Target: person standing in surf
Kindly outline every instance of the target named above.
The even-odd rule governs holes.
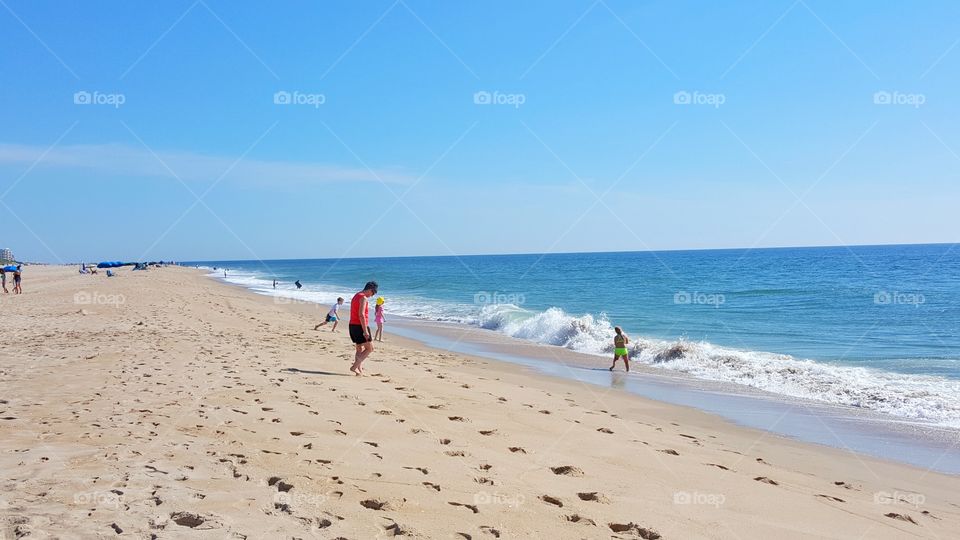
[[[368,299],[377,293],[378,285],[376,281],[371,281],[366,283],[363,290],[356,293],[352,298],[350,306],[349,335],[356,347],[355,361],[350,370],[358,376],[363,376],[362,363],[374,350],[373,342],[368,324],[369,304]]]
[[[614,328],[615,332],[614,341],[614,354],[613,363],[608,370],[613,371],[616,365],[618,359],[622,357],[627,372],[630,372],[629,359],[629,355],[627,347],[629,340],[628,336],[618,326]]]

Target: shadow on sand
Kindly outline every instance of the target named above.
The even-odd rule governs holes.
[[[317,375],[342,376],[347,376],[347,373],[339,373],[323,371],[305,370],[300,369],[296,368],[285,368],[280,371],[292,373],[310,374]]]

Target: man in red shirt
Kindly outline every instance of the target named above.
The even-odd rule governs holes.
[[[378,285],[376,281],[366,282],[364,289],[356,293],[352,298],[350,305],[349,334],[356,348],[355,361],[350,370],[358,376],[363,375],[362,362],[375,350],[368,324],[368,318],[369,304],[367,299],[378,293]]]

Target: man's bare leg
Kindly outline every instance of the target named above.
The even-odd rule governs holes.
[[[350,371],[355,373],[355,375],[359,376],[363,375],[360,366],[362,362],[365,357],[364,352],[364,345],[356,344],[355,363],[351,366]]]

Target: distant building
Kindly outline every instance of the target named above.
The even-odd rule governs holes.
[[[2,248],[0,251],[0,261],[7,261],[12,262],[15,260],[13,256],[12,251],[8,248]]]

